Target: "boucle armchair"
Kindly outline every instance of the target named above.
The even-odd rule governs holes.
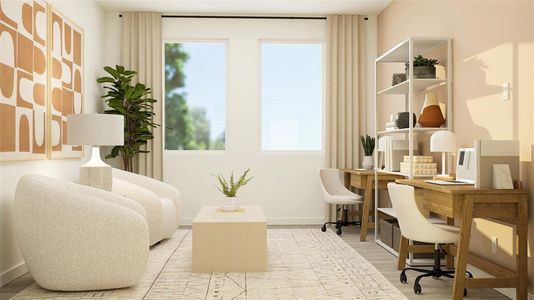
[[[15,228],[20,247],[27,266],[35,281],[44,288],[51,290],[70,291],[97,290],[128,287],[136,284],[144,272],[147,263],[149,247],[148,238],[148,226],[146,222],[144,209],[135,201],[98,189],[38,175],[25,175],[20,180],[16,188],[14,206]]]
[[[170,238],[179,226],[181,220],[182,200],[181,195],[177,189],[165,183],[145,176],[113,168],[112,173],[113,179],[112,192],[129,198],[140,204],[146,210],[146,217],[149,228],[149,235],[150,245],[153,245],[166,238]]]

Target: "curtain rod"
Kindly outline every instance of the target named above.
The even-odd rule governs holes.
[[[287,16],[242,16],[220,15],[162,15],[162,18],[200,18],[213,19],[217,18],[224,19],[288,19],[309,20],[326,20],[326,17],[309,17]]]

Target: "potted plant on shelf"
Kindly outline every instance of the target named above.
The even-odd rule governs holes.
[[[105,157],[107,159],[121,156],[124,170],[131,172],[133,171],[133,157],[139,153],[148,153],[149,151],[141,149],[142,146],[147,144],[149,140],[153,139],[153,135],[151,129],[160,125],[153,122],[154,111],[152,112],[153,104],[158,100],[151,98],[152,93],[150,88],[141,83],[132,84],[133,78],[137,73],[122,66],[116,65],[115,69],[107,65],[104,69],[110,76],[98,77],[97,82],[103,84],[108,93],[101,97],[108,106],[104,113],[123,115],[125,120],[124,127],[124,145],[113,147],[110,154]]]
[[[415,57],[413,62],[414,66],[413,72],[414,78],[436,78],[436,70],[435,65],[439,64],[438,59],[429,59],[422,56],[423,55],[419,55]],[[406,74],[409,78],[409,64],[407,61],[406,66]]]
[[[239,178],[236,182],[233,173],[230,176],[229,180],[225,179],[222,175],[217,175],[216,177],[220,186],[217,186],[217,189],[225,195],[226,199],[226,203],[221,208],[225,211],[235,211],[239,209],[239,206],[237,196],[237,191],[243,186],[250,182],[252,177],[247,178],[248,172],[249,174],[250,169],[247,169]]]
[[[373,157],[373,153],[375,146],[375,138],[371,137],[368,135],[364,136],[366,137],[362,136],[360,137],[365,156],[364,156],[362,164],[362,167],[369,170],[373,168],[374,164]]]

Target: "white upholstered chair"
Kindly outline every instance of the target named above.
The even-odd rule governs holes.
[[[419,281],[425,277],[431,277],[436,278],[443,277],[454,278],[454,270],[442,270],[440,260],[440,244],[450,244],[457,243],[459,238],[459,228],[450,225],[433,223],[421,213],[416,204],[414,188],[410,186],[393,183],[388,183],[388,192],[398,221],[402,236],[410,240],[427,243],[431,243],[435,244],[434,253],[434,265],[432,270],[416,268],[406,268],[401,272],[400,279],[402,283],[407,283],[406,271],[409,270],[424,273],[416,278],[414,282],[414,292],[419,295],[422,290]],[[471,273],[467,272],[468,277],[472,277]],[[467,294],[466,288],[463,294]]]
[[[19,245],[26,264],[34,280],[42,287],[50,290],[71,291],[94,290],[121,288],[135,285],[144,273],[149,253],[148,232],[144,209],[135,201],[98,189],[38,175],[25,175],[20,180],[16,188],[14,206],[14,222]]]
[[[147,221],[149,228],[149,235],[150,245],[153,245],[164,239],[171,237],[178,227],[181,221],[182,198],[177,189],[165,183],[145,176],[113,168],[112,173],[113,179],[112,192],[129,198],[137,202],[145,209]]]
[[[319,169],[319,176],[323,198],[326,203],[336,205],[336,211],[341,211],[341,218],[333,222],[326,222],[321,229],[325,233],[327,224],[335,224],[338,236],[342,234],[342,227],[350,225],[361,225],[360,221],[356,221],[348,222],[348,216],[347,205],[354,205],[363,203],[362,196],[354,193],[347,189],[343,184],[341,177],[340,170],[331,168]]]

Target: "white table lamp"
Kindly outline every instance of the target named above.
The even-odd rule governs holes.
[[[457,145],[456,136],[453,132],[445,130],[441,130],[443,131],[438,131],[433,134],[430,139],[430,152],[442,152],[442,176],[447,178],[448,174],[446,172],[446,153],[453,153],[457,151]]]
[[[91,186],[110,191],[112,186],[112,173],[111,166],[102,161],[100,154],[100,146],[112,146],[124,144],[124,117],[120,115],[104,114],[98,114],[72,114],[67,116],[67,144],[72,145],[88,145],[92,146],[91,158],[80,168],[80,183]]]

